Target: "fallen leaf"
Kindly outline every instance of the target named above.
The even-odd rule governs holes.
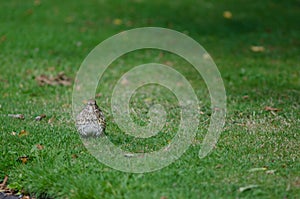
[[[266,49],[262,46],[251,46],[250,50],[251,48],[251,51],[256,52],[264,52],[265,50]]]
[[[269,107],[271,106],[267,106],[263,109],[266,111],[272,111],[277,112],[281,110],[279,108]]]
[[[120,83],[122,84],[120,85],[128,85],[129,83],[128,79],[125,77],[123,78],[122,79]]]
[[[19,183],[15,182],[12,182],[7,185],[6,184],[8,180],[8,176],[5,176],[2,183],[0,185],[0,197],[1,199],[5,198],[10,199],[36,199],[36,197],[32,197],[27,194],[23,194],[22,187]]]
[[[239,188],[239,192],[243,192],[248,190],[252,190],[251,189],[259,187],[258,185],[247,185],[249,186],[241,187]]]
[[[42,114],[38,116],[34,119],[37,121],[40,121],[44,118],[46,118],[46,115],[44,114]]]
[[[41,4],[40,0],[34,0],[34,4],[35,6],[39,6]]]
[[[40,86],[47,85],[55,85],[55,84],[52,79],[51,81],[50,78],[47,76],[43,74],[39,76],[38,76],[35,78],[38,83]]]
[[[40,145],[42,144],[37,144],[36,147],[39,151],[40,150],[44,149],[44,146]]]
[[[13,118],[18,119],[24,120],[25,118],[23,114],[8,114],[8,116]]]
[[[4,188],[6,185],[8,178],[8,176],[5,176],[1,184],[0,183],[0,188]]]
[[[229,11],[224,11],[223,13],[223,17],[227,19],[231,19],[232,17],[232,13]]]
[[[122,24],[122,20],[118,18],[117,18],[113,20],[113,24],[116,25],[121,25]]]
[[[102,93],[97,93],[95,96],[95,98],[100,98],[102,95]]]
[[[54,82],[55,80],[58,84],[66,86],[70,86],[72,83],[71,78],[67,77],[64,73],[65,72],[60,72],[60,74],[59,72],[55,78],[54,76]]]
[[[78,155],[77,154],[73,154],[70,156],[74,159],[78,158]]]
[[[18,158],[23,164],[26,164],[28,162],[29,158],[28,156],[22,156]]]
[[[21,131],[18,135],[19,137],[26,136],[30,133],[26,132],[28,131],[22,130]]]
[[[250,96],[246,95],[242,97],[244,99],[248,99],[249,97]]]
[[[40,75],[35,78],[35,79],[40,86],[47,85],[55,86],[57,85],[70,86],[72,83],[72,79],[68,77],[63,73],[65,72],[60,72],[54,77],[45,75],[45,74]]]
[[[173,62],[169,61],[166,61],[164,64],[168,66],[173,66],[174,65]]]

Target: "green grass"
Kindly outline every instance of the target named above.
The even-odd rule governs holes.
[[[100,1],[92,0],[79,2],[71,1],[41,1],[39,5],[34,5],[34,1],[13,0],[0,2],[0,141],[1,145],[0,158],[0,181],[8,174],[11,187],[22,187],[25,192],[57,198],[232,198],[300,198],[300,129],[300,56],[299,1],[223,1],[148,1],[138,0],[126,1]],[[174,29],[189,35],[201,44],[213,57],[222,75],[227,93],[227,120],[222,134],[216,147],[211,154],[203,159],[198,159],[198,153],[209,123],[210,103],[205,85],[192,67],[178,56],[156,50],[144,50],[124,55],[112,64],[100,83],[98,91],[103,95],[97,99],[107,116],[108,120],[107,134],[114,143],[128,150],[146,152],[156,150],[166,145],[173,136],[179,124],[178,105],[175,97],[162,88],[150,86],[140,89],[132,99],[132,106],[135,111],[132,115],[136,123],[147,124],[147,110],[150,105],[158,102],[164,105],[168,111],[168,122],[171,124],[163,129],[168,133],[158,135],[148,140],[140,140],[123,134],[113,120],[110,109],[111,89],[124,72],[139,64],[151,62],[169,63],[189,80],[201,102],[201,107],[204,114],[200,116],[199,132],[193,143],[184,155],[174,163],[156,172],[141,174],[124,173],[110,168],[98,162],[84,147],[77,133],[71,116],[72,86],[39,86],[34,78],[41,74],[54,75],[61,71],[74,79],[82,61],[97,44],[120,31],[143,26],[156,26]],[[264,171],[249,172],[249,169],[265,167],[269,170],[275,170],[275,174],[268,174]],[[257,54],[249,49],[252,45],[264,46],[266,50]],[[21,113],[25,115],[25,120],[12,119],[6,114]],[[239,188],[254,184],[259,187],[239,193]],[[232,19],[223,19],[223,13],[226,9],[233,13]],[[272,113],[264,110],[266,106],[280,108],[279,112]],[[34,121],[34,117],[43,113],[48,117],[40,122]],[[25,136],[12,135],[12,132],[19,132],[24,129],[29,133]],[[24,165],[17,159],[22,156],[29,156],[28,162]],[[113,24],[114,19],[121,19],[123,24],[117,25]],[[50,117],[56,118],[53,123],[47,124]],[[38,150],[37,144],[43,145],[44,149]]]

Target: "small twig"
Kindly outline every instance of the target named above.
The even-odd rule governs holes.
[[[4,188],[7,182],[8,178],[8,176],[5,176],[4,180],[3,181],[0,185],[1,190],[3,188]]]

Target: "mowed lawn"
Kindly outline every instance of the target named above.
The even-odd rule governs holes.
[[[162,199],[187,198],[300,198],[300,28],[299,24],[300,12],[300,2],[296,0],[286,1],[251,1],[247,0],[237,1],[185,1],[133,0],[117,1],[99,0],[77,1],[12,0],[0,2],[0,183],[7,175],[9,187],[26,194],[31,194],[38,197],[59,198],[154,198]],[[99,83],[96,98],[107,117],[107,134],[113,143],[129,151],[136,152],[146,152],[158,150],[169,143],[177,129],[180,122],[180,108],[174,95],[165,88],[152,85],[142,88],[132,97],[131,104],[134,111],[131,116],[137,124],[147,124],[147,110],[151,104],[160,103],[166,108],[168,125],[155,137],[148,139],[136,139],[125,134],[119,129],[112,116],[110,107],[111,92],[119,78],[127,71],[137,65],[153,62],[169,65],[183,74],[193,87],[200,103],[199,124],[197,135],[192,144],[182,157],[167,167],[154,172],[141,174],[127,173],[115,170],[97,161],[85,148],[76,130],[72,117],[72,96],[74,79],[82,61],[94,47],[107,38],[122,31],[134,28],[149,26],[169,28],[186,34],[201,44],[213,58],[220,71],[227,92],[227,114],[226,123],[217,145],[209,156],[199,160],[198,153],[209,124],[211,112],[209,94],[201,76],[197,74],[191,65],[177,55],[152,49],[137,51],[122,56],[111,65]],[[47,77],[56,77],[60,80],[52,80],[53,85],[42,85],[38,80]],[[23,114],[25,119],[12,118],[10,114]],[[36,116],[47,115],[40,121],[35,121]]]

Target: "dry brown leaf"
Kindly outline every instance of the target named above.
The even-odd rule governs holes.
[[[223,17],[227,19],[231,19],[232,17],[232,13],[229,11],[224,11],[223,13]]]
[[[249,97],[250,96],[246,95],[242,97],[244,99],[248,99]]]
[[[173,66],[174,65],[173,62],[169,61],[166,61],[164,64],[168,66]]]
[[[114,25],[121,25],[122,24],[122,20],[117,18],[118,19],[114,19],[113,22]]]
[[[129,84],[129,80],[125,77],[123,78],[122,79],[120,83],[122,84],[120,85],[128,85]]]
[[[35,6],[39,6],[41,4],[40,0],[34,0],[34,4]]]
[[[269,107],[271,106],[267,106],[263,109],[266,111],[272,111],[277,112],[281,110],[279,108]]]
[[[19,137],[26,136],[29,134],[26,130],[21,130],[21,131],[18,135]]]
[[[5,193],[4,195],[2,193],[0,198],[1,198],[6,195],[7,196],[3,198],[13,198],[30,199],[36,199],[36,197],[30,197],[29,195],[25,194],[23,194],[23,191],[19,190],[17,191],[21,191],[22,195],[20,195],[16,194],[16,190],[7,187],[8,176],[5,176],[2,182],[1,184],[0,182],[0,192]]]
[[[22,156],[18,158],[23,164],[26,164],[28,162],[29,158],[28,156]]]
[[[46,118],[46,115],[44,114],[42,114],[38,116],[34,119],[37,121],[40,121],[44,118]]]
[[[23,114],[8,114],[8,116],[13,118],[18,119],[24,120],[25,118]]]
[[[70,156],[74,159],[78,158],[78,155],[77,154],[73,154]]]
[[[102,95],[102,93],[97,93],[95,96],[95,98],[100,98]]]
[[[44,149],[44,146],[40,144],[37,144],[36,147],[39,151],[40,150]]]
[[[264,52],[265,50],[266,49],[262,46],[251,46],[250,50],[251,48],[251,51],[256,52]]]
[[[5,187],[8,179],[8,176],[5,176],[3,181],[0,185],[0,187],[1,189]]]
[[[68,77],[63,73],[65,72],[61,72],[56,75],[57,76],[51,77],[53,76],[48,76],[44,74],[37,76],[35,79],[40,86],[47,85],[55,86],[57,85],[70,86],[72,83],[72,79]]]

